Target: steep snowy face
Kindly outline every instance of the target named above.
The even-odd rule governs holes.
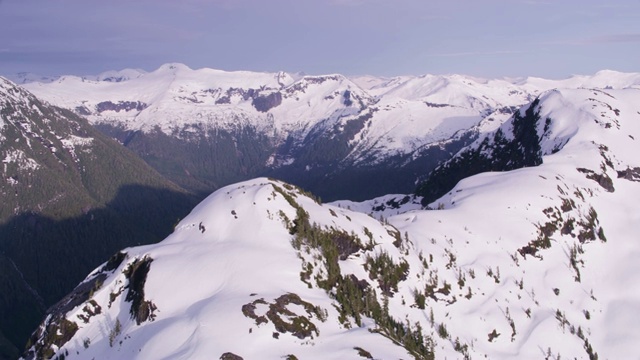
[[[423,211],[417,197],[390,195],[363,203],[343,202],[322,205],[296,187],[264,177],[226,187],[208,197],[177,225],[174,233],[160,244],[126,249],[89,275],[72,294],[55,306],[34,337],[27,357],[64,354],[68,358],[242,357],[247,358],[317,357],[332,358],[439,358],[627,358],[634,355],[640,337],[635,329],[640,291],[634,284],[640,246],[634,239],[640,214],[636,201],[640,193],[640,162],[636,157],[640,132],[639,90],[551,90],[517,112],[515,117],[474,145],[488,159],[498,159],[503,149],[534,160],[534,164],[522,163],[510,171],[484,172],[467,177]]]
[[[475,352],[492,354],[500,358],[533,358],[548,356],[555,358],[593,358],[597,354],[602,358],[625,358],[635,356],[634,344],[639,338],[629,319],[637,317],[638,289],[630,284],[639,267],[634,258],[640,248],[634,239],[640,211],[634,200],[640,193],[637,175],[640,163],[635,155],[639,148],[637,139],[640,132],[639,91],[635,89],[602,91],[584,89],[553,91],[541,96],[536,106],[523,108],[540,118],[535,125],[541,164],[512,171],[484,173],[464,179],[430,206],[442,211],[414,212],[389,219],[399,230],[417,238],[431,238],[433,246],[423,246],[422,251],[450,263],[435,264],[437,281],[463,285],[451,293],[459,300],[454,305],[439,308],[451,315],[442,319],[450,333],[467,341]],[[502,148],[487,146],[497,138],[489,136],[475,145],[489,160],[497,158]],[[503,138],[512,139],[514,125],[512,120],[503,127]],[[466,288],[470,302],[460,302]],[[466,313],[464,322],[455,316]],[[457,167],[450,166],[452,175]]]
[[[503,171],[542,164],[544,156],[556,153],[569,143],[581,143],[581,134],[593,141],[599,137],[610,134],[618,136],[617,131],[621,129],[620,121],[621,107],[626,107],[637,96],[638,90],[631,88],[623,91],[617,90],[580,89],[576,90],[554,90],[546,92],[530,104],[517,111],[513,117],[495,130],[486,133],[469,146],[463,149],[451,159],[433,171],[418,189],[418,194],[424,197],[425,204],[432,202],[454,186],[456,182],[466,177],[485,171]],[[612,146],[619,146],[619,141],[611,140],[609,144],[604,144],[603,149]],[[621,94],[622,99],[615,98],[614,94]],[[620,141],[626,142],[631,137]]]
[[[266,117],[259,115],[281,104],[283,99],[294,98],[296,107],[298,102],[308,106],[309,94],[301,99],[300,93],[308,92],[324,98],[331,95],[332,91],[327,85],[340,86],[346,79],[340,76],[304,78],[284,93],[278,92],[293,83],[293,78],[285,73],[272,74],[245,72],[228,72],[210,69],[192,70],[182,64],[165,64],[155,71],[145,74],[133,70],[100,74],[95,81],[89,78],[65,77],[51,84],[34,83],[27,86],[54,103],[72,109],[86,116],[94,123],[113,123],[135,130],[142,129],[148,131],[158,127],[167,133],[180,129],[186,124],[203,123],[211,126],[229,123],[237,125],[238,118],[248,117],[246,113],[256,118],[248,119],[254,125],[263,122]],[[324,103],[321,110],[329,111],[331,107]],[[316,90],[317,86],[324,83],[320,90]]]
[[[72,110],[88,118],[91,122],[129,130],[141,130],[148,133],[158,130],[165,134],[190,141],[217,130],[234,132],[249,129],[270,137],[276,148],[288,138],[300,143],[313,130],[318,131],[338,125],[356,117],[375,102],[373,98],[342,75],[306,76],[294,81],[292,76],[284,72],[276,73],[228,72],[210,69],[192,70],[181,64],[166,64],[153,72],[146,74],[127,71],[101,75],[97,78],[110,81],[93,81],[88,78],[64,77],[51,84],[33,83],[25,86],[49,101]],[[111,78],[126,78],[126,81],[112,82]]]
[[[631,284],[638,269],[635,257],[640,249],[633,235],[637,232],[640,210],[634,201],[640,194],[640,162],[637,157],[640,124],[639,89],[603,90],[580,89],[547,92],[532,104],[523,107],[514,118],[479,140],[437,171],[438,178],[462,176],[460,183],[451,182],[442,197],[427,201],[434,210],[415,211],[417,198],[392,196],[361,203],[338,202],[343,205],[375,216],[395,214],[386,220],[414,241],[415,250],[428,260],[422,278],[414,287],[420,291],[415,302],[429,311],[438,333],[472,355],[493,358],[626,358],[635,356],[634,344],[639,340],[632,319],[637,318],[639,289]]]

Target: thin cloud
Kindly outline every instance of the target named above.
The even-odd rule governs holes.
[[[556,41],[546,42],[543,44],[552,45],[582,45],[605,44],[635,43],[640,43],[640,33],[630,33],[628,34],[614,34],[604,35],[588,38],[576,39],[572,39]]]
[[[431,21],[438,20],[436,21],[448,20],[452,20],[453,18],[452,16],[441,14],[420,14],[419,16],[418,14],[418,19],[424,21]]]
[[[553,3],[552,1],[538,0],[523,0],[525,1],[521,1],[521,3],[529,5],[535,5],[533,6],[544,5],[552,5]]]
[[[587,41],[589,43],[640,43],[640,33],[633,34],[616,34],[600,36],[592,38]]]
[[[638,5],[636,4],[622,3],[624,4],[608,3],[604,3],[602,4],[598,4],[594,6],[595,8],[606,9],[638,9]]]
[[[330,4],[338,6],[358,6],[373,2],[372,0],[330,0]]]
[[[495,51],[488,51],[466,52],[445,53],[427,54],[426,57],[460,57],[477,56],[496,55],[519,54],[528,53],[525,51],[503,50],[497,50]]]

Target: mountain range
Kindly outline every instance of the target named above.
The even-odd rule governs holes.
[[[55,305],[34,335],[25,358],[218,358],[223,359],[296,358],[493,358],[507,359],[540,358],[628,358],[636,355],[639,289],[634,285],[640,248],[635,240],[640,210],[635,202],[640,192],[640,162],[636,157],[640,132],[640,89],[631,86],[624,89],[588,88],[544,90],[503,121],[480,119],[473,141],[428,173],[414,195],[388,195],[362,202],[342,201],[326,204],[298,187],[270,178],[258,178],[226,186],[209,196],[175,227],[174,233],[158,244],[123,249],[93,271],[76,289]]]
[[[192,70],[181,64],[168,64],[151,73],[135,70],[114,71],[91,77],[36,77],[24,73],[22,87],[1,79],[0,155],[3,160],[0,238],[1,256],[0,350],[5,357],[14,358],[27,335],[46,314],[30,340],[24,358],[381,358],[626,358],[635,353],[638,291],[633,285],[638,249],[633,240],[640,213],[636,204],[640,166],[634,155],[638,151],[640,75],[607,71],[556,81],[533,78],[486,80],[457,75],[385,78]],[[347,199],[326,204],[302,187],[328,200]],[[190,207],[216,189],[180,221]]]
[[[76,112],[106,134],[118,140],[166,177],[184,188],[205,196],[222,186],[256,176],[271,176],[297,184],[326,200],[348,199],[363,200],[390,193],[408,193],[414,190],[416,181],[484,132],[492,129],[505,120],[519,107],[530,102],[544,91],[554,88],[621,88],[640,85],[640,75],[603,71],[591,76],[578,76],[558,81],[534,78],[486,80],[461,75],[439,76],[432,75],[388,78],[360,77],[349,78],[338,74],[317,76],[284,73],[228,72],[206,68],[193,70],[182,64],[166,64],[149,73],[131,69],[88,77],[63,76],[53,81],[24,83],[27,89],[48,102]]]

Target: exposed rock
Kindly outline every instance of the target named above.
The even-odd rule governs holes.
[[[419,185],[416,194],[423,197],[423,205],[427,205],[446,193],[454,187],[456,183],[464,178],[487,171],[506,171],[526,167],[536,166],[542,164],[542,155],[540,143],[541,139],[537,132],[540,117],[538,105],[540,99],[535,99],[525,111],[524,117],[519,111],[515,112],[511,121],[512,129],[511,140],[506,136],[502,128],[486,137],[478,144],[462,150],[458,155],[430,173],[425,181]],[[551,119],[546,119],[546,129]]]
[[[130,311],[132,320],[133,318],[138,325],[147,320],[154,320],[155,316],[154,312],[157,308],[153,302],[144,299],[144,287],[151,263],[153,259],[146,257],[142,259],[138,259],[131,263],[124,273],[129,280],[128,291],[125,300],[132,302]]]
[[[141,111],[145,109],[148,105],[142,102],[138,101],[132,102],[134,101],[119,101],[117,104],[110,101],[104,101],[106,102],[101,102],[96,105],[96,110],[99,114],[105,111],[114,111],[116,112],[125,111],[125,112],[134,110]]]
[[[282,94],[279,92],[274,92],[270,94],[265,96],[258,96],[253,99],[252,104],[256,110],[262,112],[266,112],[275,107],[279,106],[282,102]]]
[[[592,180],[596,181],[602,188],[609,192],[614,192],[615,190],[613,183],[610,177],[604,172],[602,174],[598,174],[593,171],[589,169],[581,168],[576,168],[580,172],[586,174],[586,178]]]
[[[640,182],[640,167],[636,167],[632,168],[628,168],[625,170],[621,171],[617,171],[618,177],[619,178],[623,178],[623,179],[635,182]]]
[[[351,93],[349,90],[345,90],[343,94],[343,104],[348,107],[349,105],[350,107],[353,103],[352,99],[351,98]]]
[[[230,352],[225,352],[227,353],[222,354],[219,359],[222,360],[243,360],[243,358],[235,354]]]

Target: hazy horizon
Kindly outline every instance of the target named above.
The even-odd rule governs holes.
[[[392,2],[380,0],[273,0],[268,2],[253,0],[144,0],[99,2],[95,0],[0,0],[0,74],[7,76],[20,72],[29,72],[41,75],[94,75],[105,71],[137,68],[152,71],[164,63],[179,62],[195,69],[204,67],[232,71],[239,70],[272,72],[279,71],[329,74],[388,76],[434,74],[461,74],[485,78],[520,77],[532,76],[559,79],[576,74],[587,75],[602,70],[637,72],[640,61],[640,2],[628,0],[618,1],[612,4],[591,0],[578,3],[561,1],[555,2],[539,0],[437,1],[400,0]]]

